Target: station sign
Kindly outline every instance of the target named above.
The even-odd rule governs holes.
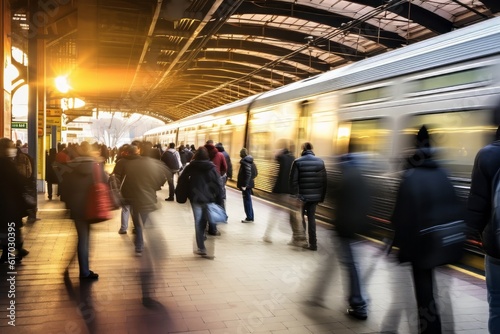
[[[12,122],[11,125],[12,129],[27,129],[28,127],[28,126],[27,122]]]

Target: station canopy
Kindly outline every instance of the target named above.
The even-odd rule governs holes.
[[[12,44],[24,51],[33,35],[44,42],[47,85],[47,100],[49,104],[60,97],[51,87],[51,79],[66,74],[72,89],[68,94],[83,99],[87,110],[116,111],[145,114],[169,122],[334,69],[354,62],[399,48],[497,16],[500,11],[500,0],[391,0],[361,0],[355,1],[333,0],[103,0],[60,0],[40,1],[37,8],[29,8],[29,0],[12,0],[13,30]]]

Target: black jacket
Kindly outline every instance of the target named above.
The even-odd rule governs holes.
[[[310,150],[304,150],[301,157],[297,159],[293,162],[289,179],[290,188],[292,195],[298,195],[299,199],[306,202],[323,202],[326,194],[327,176],[324,161],[314,155],[314,153]]]
[[[494,238],[494,232],[490,230],[491,224],[492,202],[492,193],[493,179],[500,166],[500,140],[497,140],[481,149],[476,155],[471,178],[471,185],[467,205],[466,222],[468,227],[474,231],[480,233],[482,238],[484,251],[491,256],[500,259],[500,254],[496,249],[499,247],[492,247],[496,242]]]
[[[289,180],[291,168],[295,158],[291,152],[286,149],[282,149],[276,157],[276,161],[278,162],[279,168],[277,178],[275,184],[273,188],[273,193],[277,193],[290,194],[290,189]]]
[[[445,171],[431,158],[429,149],[420,149],[409,162],[410,166],[404,173],[398,191],[393,215],[391,220],[395,230],[394,245],[400,248],[399,257],[400,262],[413,262],[419,257],[419,245],[417,236],[422,229],[458,220],[465,217],[454,188]]]
[[[363,175],[357,161],[353,155],[349,154],[342,156],[342,160],[338,167],[341,174],[339,179],[335,181],[329,191],[332,191],[333,195],[335,211],[335,229],[340,236],[353,238],[355,234],[364,232],[368,225],[368,219],[367,217],[371,203],[371,192],[367,181]]]
[[[13,222],[20,223],[22,217],[27,215],[26,209],[27,209],[23,196],[24,186],[24,179],[18,172],[14,163],[13,159],[6,157],[0,157],[0,207],[0,233],[7,233],[8,224]],[[21,228],[19,224],[16,228]]]
[[[241,165],[238,173],[237,182],[237,188],[241,189],[242,187],[251,188],[255,187],[254,179],[258,175],[258,171],[256,166],[251,155],[247,155],[239,161]]]
[[[193,203],[202,204],[215,202],[221,206],[223,202],[222,198],[223,188],[220,176],[216,169],[215,165],[210,160],[192,160],[185,168],[179,177],[176,189],[175,190],[176,199],[178,203],[185,203],[188,198]]]

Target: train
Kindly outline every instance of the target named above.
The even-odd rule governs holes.
[[[447,169],[461,199],[465,202],[469,192],[470,178],[475,156],[480,148],[492,141],[500,120],[493,110],[500,100],[500,18],[493,18],[486,21],[366,59],[284,86],[230,103],[165,125],[145,133],[142,139],[164,145],[171,143],[200,146],[210,139],[222,143],[232,159],[236,174],[238,166],[240,148],[246,147],[254,159],[259,171],[255,187],[257,196],[273,198],[272,189],[278,168],[275,159],[276,152],[285,147],[300,157],[302,142],[313,143],[315,154],[325,161],[329,179],[337,176],[337,157],[347,152],[353,142],[366,163],[365,174],[374,188],[374,204],[369,216],[380,231],[390,231],[390,219],[401,172],[405,160],[414,148],[414,136],[422,124],[427,126],[441,164]],[[327,221],[333,217],[335,209],[329,198],[317,210]],[[477,243],[471,240],[469,249],[480,254]]]

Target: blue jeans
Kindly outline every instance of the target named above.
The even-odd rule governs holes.
[[[489,311],[489,318],[488,325],[489,333],[500,333],[500,259],[497,259],[490,256],[486,255],[485,260],[485,271],[487,291],[488,295]]]
[[[243,201],[244,209],[246,216],[246,220],[250,220],[253,221],[254,219],[254,215],[252,201],[251,194],[252,196],[252,188],[247,188],[244,190],[242,190]]]
[[[191,202],[192,209],[194,218],[195,229],[195,233],[196,241],[198,249],[202,250],[206,250],[204,243],[205,234],[205,230],[207,222],[207,220],[204,214],[203,205],[201,204]]]
[[[143,230],[143,228],[145,224],[149,218],[149,213],[151,212],[136,212],[138,211],[132,209],[131,211],[132,215],[132,220],[136,231],[135,240],[135,248],[136,252],[142,252],[144,247]]]
[[[124,205],[122,206],[121,215],[121,225],[120,230],[126,231],[128,229],[130,213],[130,205]]]
[[[77,253],[79,265],[79,272],[81,277],[85,277],[90,274],[89,267],[89,239],[90,225],[88,221],[84,220],[75,220],[75,225],[77,232],[77,240],[78,238],[77,247]]]

